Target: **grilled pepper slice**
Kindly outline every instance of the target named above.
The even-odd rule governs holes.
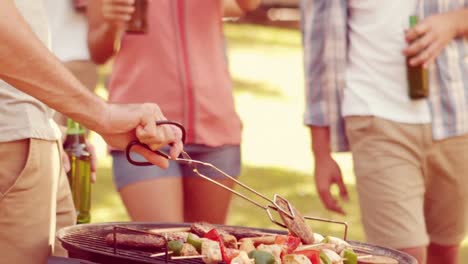
[[[341,254],[343,258],[344,259],[343,264],[358,264],[358,258],[356,253],[351,249],[344,249]]]
[[[305,250],[295,251],[294,254],[297,254],[304,255],[310,260],[312,264],[320,264],[320,252],[319,250],[309,249],[310,250]]]
[[[320,256],[319,254],[320,260],[321,260],[323,264],[332,264],[332,262],[328,256],[323,252],[320,252]]]
[[[190,232],[187,238],[187,243],[188,243],[195,247],[198,252],[201,252],[202,244],[202,243],[201,239],[197,236],[191,233]]]
[[[169,251],[173,251],[173,255],[178,256],[180,255],[182,248],[184,243],[182,241],[178,240],[172,240],[167,243]]]
[[[212,229],[207,233],[205,234],[205,238],[218,242],[221,252],[223,261],[224,261],[228,264],[230,263],[230,259],[227,257],[224,243],[222,237],[221,237],[216,229]]]
[[[293,252],[301,243],[301,239],[297,237],[290,235],[284,236],[286,235],[277,235],[274,243],[281,246],[283,250],[283,254],[289,254]]]
[[[275,259],[273,255],[267,252],[259,250],[256,250],[252,251],[248,254],[249,258],[254,259],[254,263],[257,264],[277,264]]]

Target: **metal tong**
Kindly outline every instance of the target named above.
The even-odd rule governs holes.
[[[133,160],[130,154],[133,147],[136,146],[141,146],[156,153],[156,154],[173,161],[190,166],[196,175],[238,196],[256,206],[266,211],[267,214],[271,222],[284,228],[288,229],[299,237],[305,242],[308,241],[294,228],[299,226],[299,229],[304,228],[310,230],[310,227],[306,227],[303,219],[330,223],[335,224],[344,225],[344,230],[343,239],[346,240],[348,231],[348,224],[345,222],[321,218],[306,216],[302,216],[292,205],[289,201],[275,193],[272,200],[269,198],[243,183],[219,169],[212,164],[192,159],[186,151],[182,151],[179,157],[175,159],[173,159],[167,154],[159,150],[154,151],[148,146],[136,140],[134,140],[127,145],[126,152],[126,158],[132,165],[139,166],[152,166],[153,164],[149,162],[141,162]],[[222,184],[203,174],[198,170],[198,166],[203,166],[208,167],[216,171],[220,174],[229,179],[248,191],[267,202],[265,206],[235,190]],[[185,128],[179,123],[172,121],[157,121],[155,125],[173,125],[179,128],[182,133],[182,142],[185,143],[186,133]],[[276,220],[273,216],[271,210],[278,212],[284,222],[282,223]],[[290,223],[294,224],[292,227]]]

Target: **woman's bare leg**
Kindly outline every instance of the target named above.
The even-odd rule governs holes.
[[[228,211],[231,199],[231,193],[204,179],[197,177],[185,177],[183,182],[184,190],[184,221],[189,222],[204,221],[215,224],[225,224]],[[218,181],[232,188],[233,184],[231,180],[226,179]]]
[[[183,222],[183,194],[182,181],[180,177],[164,177],[156,179],[142,181],[131,184],[124,187],[120,190],[120,195],[125,206],[132,221],[177,222]]]

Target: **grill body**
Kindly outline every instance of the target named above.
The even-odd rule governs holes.
[[[115,249],[107,244],[105,240],[106,235],[113,232],[114,227],[118,226],[141,230],[145,230],[161,228],[187,227],[191,224],[157,223],[134,223],[128,222],[126,223],[115,223],[93,224],[81,225],[64,228],[58,231],[57,236],[61,242],[63,247],[69,252],[69,256],[75,258],[83,259],[103,264],[135,264],[150,263],[163,264],[167,263],[174,264],[203,264],[202,259],[170,260],[166,263],[166,258],[163,256],[151,259],[150,255],[157,252],[153,251],[119,248]],[[369,254],[387,256],[398,260],[400,264],[417,264],[416,260],[412,257],[402,252],[361,242],[352,241],[348,241],[351,245],[358,246],[364,250]],[[286,234],[286,232],[277,230],[267,229],[247,228],[252,230],[257,231],[275,234]]]

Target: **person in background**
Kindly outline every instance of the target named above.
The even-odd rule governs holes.
[[[86,12],[87,1],[65,0],[60,1],[52,0],[44,0],[51,33],[51,41],[52,51],[76,77],[79,80],[91,91],[95,90],[98,78],[97,71],[97,67],[90,58],[87,42],[87,30],[88,26]],[[66,118],[57,113],[56,121],[62,125],[66,125]]]
[[[87,30],[86,3],[82,1],[70,0],[63,1],[49,0],[44,1],[50,30],[51,40],[51,50],[63,63],[68,70],[87,88],[91,91],[94,91],[97,83],[97,67],[90,59],[87,43]],[[92,182],[96,182],[96,163],[97,159],[93,145],[88,140],[86,143],[88,151],[90,151],[92,158],[91,166]],[[62,142],[64,142],[66,134],[67,117],[56,111],[54,118],[61,128],[62,134]],[[57,217],[57,230],[63,227],[72,225],[77,221],[66,222],[72,217]],[[69,172],[70,168],[70,161],[65,151],[62,151],[62,161],[64,168],[64,172]],[[56,245],[54,255],[59,256],[67,256],[66,252],[56,240]],[[76,214],[72,204],[71,206],[57,206],[57,208],[65,208],[66,210],[57,214]],[[64,200],[66,196],[62,199],[57,199],[63,203],[69,200]],[[68,189],[68,186],[63,187]]]
[[[32,0],[0,0],[0,43],[0,141],[0,239],[2,263],[46,263],[48,256],[54,251],[55,223],[66,217],[70,223],[75,220],[74,214],[59,214],[67,210],[64,206],[73,206],[60,161],[61,147],[59,143],[60,132],[53,118],[52,108],[70,117],[102,135],[109,144],[119,149],[124,149],[131,140],[138,139],[155,150],[172,142],[171,158],[177,157],[183,147],[179,133],[169,127],[157,127],[154,122],[166,119],[156,104],[109,104],[91,93],[47,49],[49,35],[45,11],[42,1]],[[137,148],[138,152],[154,164],[163,167],[168,167],[168,161],[148,150]]]
[[[306,101],[305,123],[311,128],[312,146],[315,162],[315,183],[323,203],[329,210],[345,214],[337,199],[332,196],[330,189],[332,185],[339,185],[341,198],[347,199],[347,191],[339,168],[331,155],[331,151],[344,151],[350,149],[353,155],[355,172],[363,223],[367,239],[370,243],[400,249],[414,256],[421,264],[456,263],[459,247],[468,227],[468,166],[466,161],[468,150],[468,65],[466,59],[468,55],[468,1],[442,0],[418,1],[414,0],[384,1],[359,0],[343,1],[303,0],[301,8],[303,13],[302,28],[305,53]],[[421,65],[429,70],[429,98],[414,100],[409,99],[406,66],[407,57],[412,66]],[[422,20],[413,28],[409,29],[409,16],[418,14]]]
[[[136,35],[125,33],[126,24],[134,11],[133,0],[126,1],[112,0],[107,1],[100,0],[89,2],[89,31],[88,42],[93,60],[97,63],[104,63],[114,56],[114,63],[109,85],[109,101],[116,103],[145,102],[159,103],[169,120],[181,122],[187,130],[187,143],[184,150],[194,159],[211,163],[234,177],[240,175],[240,166],[241,121],[235,111],[232,90],[232,85],[225,59],[225,48],[222,28],[223,4],[222,0],[204,1],[202,5],[198,1],[169,0],[148,1],[148,33]],[[124,152],[112,150],[114,181],[122,199],[132,220],[141,221],[193,222],[202,220],[220,224],[225,222],[230,200],[232,194],[205,180],[196,176],[188,166],[172,163],[167,171],[154,167],[136,167],[128,163]],[[200,169],[201,173],[213,178],[228,186],[233,186],[232,182],[212,170]],[[242,10],[248,11],[256,8],[260,0],[237,0],[236,2]],[[116,40],[120,43],[120,49],[116,49],[114,44]],[[159,82],[158,89],[153,89],[154,82]]]

